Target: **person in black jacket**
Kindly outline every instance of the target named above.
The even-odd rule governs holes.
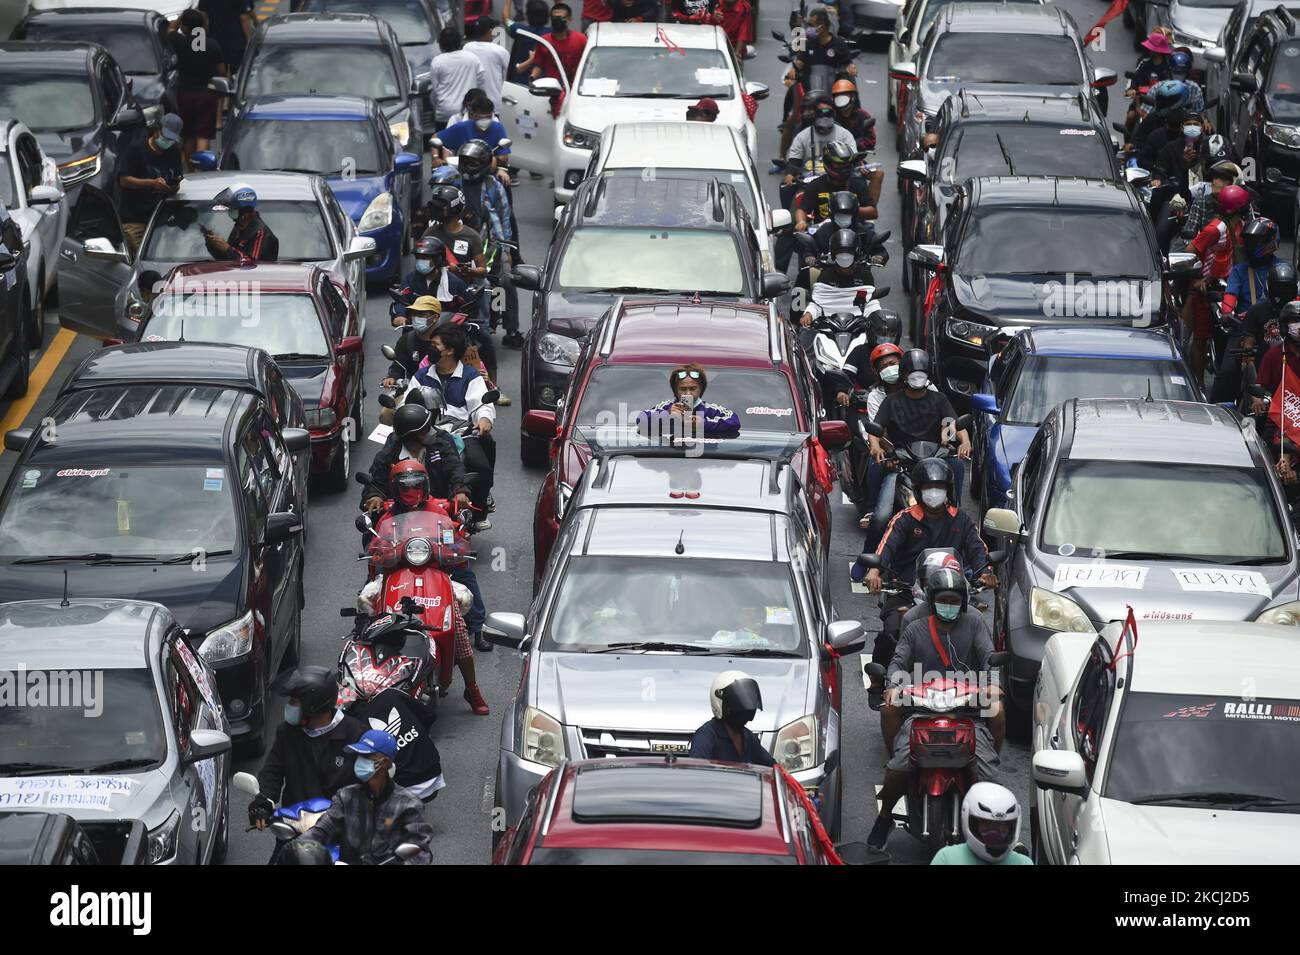
[[[446,785],[443,777],[439,750],[433,740],[431,729],[437,715],[437,709],[428,701],[414,698],[396,687],[390,687],[367,701],[359,702],[354,709],[355,714],[365,720],[371,729],[385,730],[395,738],[398,747],[394,779],[397,785],[407,788],[425,803],[431,802]]]
[[[710,690],[710,701],[713,717],[697,729],[692,737],[688,757],[693,758],[772,766],[776,763],[755,734],[746,727],[762,706],[761,693],[756,681],[741,670],[725,671],[713,680]]]
[[[404,457],[410,457],[420,461],[428,471],[431,485],[430,492],[434,497],[456,500],[457,511],[470,505],[469,486],[462,459],[452,438],[433,426],[433,416],[429,410],[418,404],[409,401],[398,408],[394,415],[393,431],[370,465],[370,482],[363,489],[360,508],[373,514],[382,509],[384,501],[393,497],[388,484],[388,475],[393,465]]]

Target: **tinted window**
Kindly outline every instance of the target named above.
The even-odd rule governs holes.
[[[1070,398],[1120,398],[1143,399],[1149,391],[1154,399],[1196,401],[1195,392],[1185,376],[1181,365],[1172,361],[1154,361],[1096,358],[1029,357],[1003,410],[1002,420],[1007,424],[1038,425],[1056,405]]]
[[[329,356],[330,352],[315,302],[309,294],[268,293],[252,294],[245,290],[212,288],[196,283],[200,287],[162,295],[153,303],[151,313],[141,328],[141,341],[171,341],[212,342],[262,348],[278,359],[293,356]]]
[[[33,131],[77,131],[96,125],[96,111],[90,83],[85,75],[52,75],[29,72],[14,72],[0,75],[0,115],[16,117]]]
[[[1001,208],[976,211],[964,233],[958,257],[958,271],[966,275],[1047,274],[1088,273],[1098,276],[1146,278],[1155,269],[1152,248],[1140,216],[1128,211],[1091,211],[1079,209]],[[1124,299],[1144,301],[1150,290],[1136,287],[1124,293]]]
[[[721,182],[732,186],[741,200],[747,213],[752,217],[757,216],[753,192],[744,173],[732,170],[696,169],[684,169],[675,167],[670,170],[664,170],[664,174],[676,179],[686,179],[703,182],[707,182],[715,178]],[[609,168],[604,171],[611,178],[639,178],[645,174],[644,166],[621,168]],[[593,155],[593,165],[597,158]]]
[[[1104,737],[1104,729],[1110,709],[1116,682],[1115,674],[1110,667],[1112,658],[1107,646],[1099,642],[1094,644],[1075,691],[1071,716],[1072,722],[1071,730],[1076,750],[1084,758],[1091,779]]]
[[[979,123],[966,125],[954,134],[944,151],[944,158],[953,157],[952,172],[944,181],[957,181],[986,176],[1055,176],[1111,179],[1114,175],[1113,148],[1109,139],[1100,136],[1090,127],[1062,127],[1020,124],[1004,126]]]
[[[226,211],[213,209],[211,203],[170,200],[161,204],[146,238],[141,259],[181,262],[200,262],[212,259],[205,243],[203,229],[209,229],[226,238],[230,233],[233,225]],[[334,255],[321,209],[315,201],[263,200],[258,203],[258,214],[279,240],[279,262],[328,260]]]
[[[15,175],[18,171],[12,162],[10,154],[0,154],[0,201],[6,208],[13,208],[18,205],[15,184],[16,180]]]
[[[716,50],[649,47],[597,46],[590,50],[578,82],[578,94],[582,96],[625,97],[643,97],[693,100],[706,96],[719,100],[728,100],[734,97],[734,76],[722,53]]]
[[[620,289],[624,287],[671,291],[696,291],[740,295],[746,292],[744,267],[734,239],[729,232],[667,229],[588,227],[575,232],[563,253],[555,282],[560,287],[573,290]]]
[[[1272,73],[1270,88],[1272,95],[1288,99],[1300,99],[1300,43],[1286,43],[1279,48]]]
[[[672,397],[668,379],[672,365],[632,365],[614,364],[595,369],[583,394],[576,421],[579,425],[632,424],[640,412]],[[740,370],[729,368],[706,368],[708,376],[707,400],[735,411],[740,418],[742,430],[748,426],[763,431],[798,431],[798,422],[794,413],[794,401],[787,378],[778,372]]]
[[[90,238],[97,237],[107,238],[116,247],[122,247],[123,237],[116,211],[110,199],[102,192],[89,186],[83,186],[77,204],[74,219],[69,229],[69,236],[83,242]]]
[[[389,165],[376,140],[374,126],[369,119],[293,121],[250,119],[240,124],[237,133],[223,157],[223,168],[316,173],[327,176],[347,175],[370,176],[385,172]]]
[[[957,83],[996,83],[1033,85],[1082,84],[1084,80],[1075,41],[1069,37],[1034,34],[948,33],[939,38],[927,66],[926,79],[932,82]],[[1014,72],[1008,71],[1007,64],[1015,64]]]
[[[249,71],[244,96],[248,98],[271,93],[330,93],[368,97],[378,100],[394,100],[406,95],[399,85],[393,61],[387,49],[372,45],[318,45],[308,46],[286,45],[263,45]]]
[[[435,32],[424,5],[418,0],[307,0],[299,9],[304,12],[354,13],[373,15],[387,22],[397,34],[400,44],[431,43]]]
[[[157,73],[161,71],[155,46],[146,27],[142,24],[136,25],[97,23],[60,22],[63,18],[53,18],[44,22],[30,24],[24,38],[28,40],[93,42],[106,47],[124,73]]]

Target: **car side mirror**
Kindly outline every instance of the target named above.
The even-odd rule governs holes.
[[[971,396],[970,401],[972,408],[997,417],[1001,412],[995,396],[987,393],[978,393]]]
[[[269,513],[265,523],[261,542],[268,545],[285,541],[296,535],[301,534],[303,527],[301,519],[298,514],[291,511]]]
[[[310,446],[310,434],[307,429],[299,428],[284,428],[281,432],[281,439],[289,453],[295,453],[307,450]]]
[[[994,536],[1021,539],[1024,535],[1023,525],[1019,516],[1015,511],[1005,508],[991,508],[985,513],[983,528],[986,533]]]
[[[908,181],[925,183],[929,176],[928,164],[925,160],[916,159],[901,161],[897,167],[897,174],[899,178]]]
[[[755,81],[750,81],[745,83],[745,91],[754,100],[762,100],[767,98],[770,93],[770,87],[766,84]]]
[[[563,87],[558,79],[545,77],[533,80],[527,88],[532,95],[552,99],[559,97],[563,92]]]
[[[1148,184],[1152,177],[1151,172],[1143,168],[1135,166],[1130,166],[1125,168],[1125,178],[1127,183],[1135,188],[1140,188]]]
[[[88,258],[106,261],[127,263],[130,259],[125,252],[117,249],[107,238],[99,237],[94,237],[86,240],[83,244],[83,251]]]
[[[218,163],[217,154],[211,150],[201,150],[192,154],[191,161],[197,170],[202,171],[213,171],[217,169]]]
[[[32,188],[29,193],[29,203],[33,205],[45,205],[57,203],[63,199],[65,194],[62,190],[56,187],[42,184]]]
[[[1200,261],[1196,253],[1181,252],[1177,253],[1171,253],[1165,256],[1164,278],[1170,278],[1187,277],[1193,275],[1199,267]]]
[[[826,644],[842,656],[857,652],[865,647],[866,639],[864,628],[859,620],[837,620],[828,624],[826,628]]]
[[[109,124],[109,128],[114,131],[121,131],[140,124],[144,117],[140,109],[125,106],[114,115]]]
[[[908,260],[931,270],[937,269],[942,261],[943,257],[943,249],[942,245],[918,244],[909,251],[907,256]]]
[[[208,90],[215,92],[220,96],[231,96],[233,91],[231,85],[230,78],[222,76],[211,77],[207,85]]]
[[[1090,85],[1093,89],[1098,89],[1111,86],[1116,84],[1118,77],[1116,71],[1112,69],[1104,67],[1098,67],[1093,69],[1093,79]]]
[[[376,242],[373,238],[362,236],[354,236],[351,241],[344,257],[348,260],[353,260],[364,258],[377,250]]]
[[[399,152],[395,158],[394,163],[395,171],[409,173],[418,173],[421,167],[422,159],[420,155],[409,152]]]
[[[513,144],[512,140],[508,138],[502,138],[498,140],[496,148],[499,150],[509,149]]]
[[[1031,775],[1034,783],[1038,788],[1048,789],[1086,798],[1089,790],[1085,763],[1081,755],[1073,751],[1044,749],[1034,753],[1031,764]]]
[[[771,211],[771,228],[773,231],[791,226],[793,221],[790,211],[785,208],[779,208]]]
[[[30,440],[35,432],[35,428],[19,428],[10,430],[5,433],[3,443],[5,449],[17,452],[21,452]]]
[[[414,85],[416,95],[423,96],[428,94],[432,89],[432,84],[431,77],[426,75],[416,78]]]
[[[337,345],[336,352],[339,356],[360,354],[363,350],[363,339],[359,336],[349,336],[342,339]]]
[[[1230,81],[1230,88],[1235,91],[1248,94],[1252,94],[1258,92],[1258,83],[1253,73],[1243,71],[1234,73]]]
[[[483,631],[484,637],[493,644],[519,650],[525,639],[526,618],[523,614],[507,612],[493,612],[488,614]]]
[[[1205,50],[1202,54],[1203,59],[1209,62],[1218,63],[1225,63],[1227,59],[1227,54],[1225,48],[1219,46],[1215,46]]]
[[[232,740],[225,732],[209,729],[194,729],[190,734],[189,749],[184,759],[185,764],[193,763],[218,756],[230,751],[232,747]]]
[[[900,82],[916,82],[920,79],[915,62],[906,61],[897,63],[893,68],[888,70],[888,78]]]
[[[827,451],[838,451],[848,446],[851,441],[851,433],[847,422],[838,420],[825,420],[818,423],[818,439]]]
[[[550,441],[556,436],[557,420],[555,411],[539,410],[530,410],[523,417],[522,425],[524,432],[531,436]]]
[[[541,291],[544,275],[543,271],[540,267],[520,264],[514,267],[511,273],[513,283],[520,288],[532,291]]]
[[[788,277],[781,273],[771,272],[763,274],[761,281],[761,297],[765,299],[776,298],[788,291],[790,286]]]

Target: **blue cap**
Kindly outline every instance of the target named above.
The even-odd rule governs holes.
[[[367,730],[357,742],[347,746],[346,751],[364,755],[383,755],[395,761],[398,749],[395,737],[391,734],[382,730]]]

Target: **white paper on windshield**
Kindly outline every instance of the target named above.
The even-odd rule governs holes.
[[[116,795],[129,796],[136,782],[128,777],[112,776],[72,776],[68,777],[21,777],[0,779],[0,809],[91,809],[108,812],[114,810],[110,799]]]
[[[1243,571],[1228,569],[1180,569],[1171,571],[1184,591],[1250,594],[1271,598],[1272,592],[1263,574],[1255,571]]]
[[[1057,566],[1052,587],[1058,592],[1073,587],[1084,588],[1089,587],[1127,589],[1139,590],[1143,588],[1149,568],[1101,563],[1062,563]]]
[[[782,607],[766,607],[765,620],[767,624],[789,626],[793,626],[795,622],[793,612],[790,608]]]
[[[728,87],[732,85],[732,78],[730,70],[726,68],[697,68],[695,72],[696,82],[702,85],[709,86]]]
[[[614,78],[605,78],[589,77],[584,79],[579,91],[580,95],[595,96],[616,96],[619,88],[619,81]]]

